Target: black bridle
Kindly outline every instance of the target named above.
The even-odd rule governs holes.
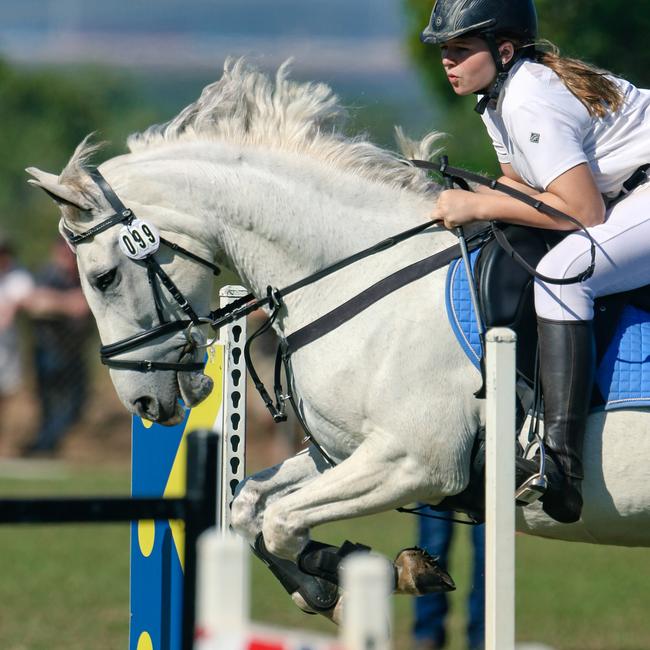
[[[204,362],[163,362],[147,360],[120,360],[113,357],[129,352],[168,334],[185,331],[189,349],[198,347],[190,335],[191,328],[210,321],[199,317],[182,293],[166,272],[161,267],[154,254],[150,254],[140,261],[132,261],[145,265],[156,311],[159,321],[158,325],[111,344],[100,347],[100,355],[102,363],[112,368],[149,372],[155,370],[172,370],[188,372],[203,370]],[[80,234],[76,234],[63,223],[63,230],[70,245],[74,247],[117,225],[130,225],[135,219],[134,213],[124,205],[97,168],[88,168],[86,171],[99,188],[110,205],[115,212],[99,224]],[[158,281],[170,294],[189,319],[169,321],[165,318],[161,290]],[[214,275],[220,275],[220,269],[214,264],[161,237],[160,243],[212,270]]]

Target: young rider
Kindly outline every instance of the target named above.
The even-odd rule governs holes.
[[[650,162],[650,92],[580,61],[561,57],[554,49],[541,50],[537,42],[537,18],[533,0],[438,0],[421,40],[440,47],[443,68],[456,95],[479,94],[476,110],[481,114],[502,169],[502,181],[571,216],[587,227],[597,246],[594,275],[578,283],[561,285],[535,280],[535,300],[541,356],[541,378],[545,401],[545,437],[547,449],[564,476],[552,482],[543,500],[544,509],[552,518],[565,523],[578,521],[582,507],[581,482],[583,478],[582,455],[584,432],[594,377],[593,299],[650,284],[650,185],[644,172]],[[577,230],[571,222],[548,216],[505,194],[489,190],[475,194],[460,190],[443,191],[432,216],[450,228],[478,220],[497,219],[504,222],[558,230]],[[578,274],[590,265],[590,241],[580,230],[568,235],[544,257],[536,270],[547,276],[564,279]]]

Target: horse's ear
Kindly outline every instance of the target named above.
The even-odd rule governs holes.
[[[27,180],[29,184],[42,189],[58,204],[62,206],[70,206],[83,211],[91,210],[94,206],[90,199],[86,196],[78,189],[73,186],[60,182],[59,177],[54,174],[42,171],[33,167],[25,169],[34,178]]]

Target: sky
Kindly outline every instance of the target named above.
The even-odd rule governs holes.
[[[91,63],[135,71],[144,84],[159,83],[153,79],[165,78],[164,97],[194,96],[197,87],[218,78],[226,57],[245,56],[262,69],[272,71],[288,59],[292,59],[291,76],[297,79],[327,82],[341,96],[363,106],[392,106],[391,121],[410,126],[418,133],[428,131],[437,114],[405,49],[407,30],[402,0],[0,0],[0,57],[13,64],[34,66]]]
[[[102,0],[1,0],[0,5],[0,54],[17,63],[56,64],[89,61],[128,67],[198,68],[211,66],[229,56],[246,55],[256,57],[271,68],[289,57],[294,57],[294,68],[305,73],[372,74],[411,74],[409,62],[403,50],[405,26],[401,0]]]

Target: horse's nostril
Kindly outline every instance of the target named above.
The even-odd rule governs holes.
[[[148,396],[142,396],[134,400],[135,411],[138,415],[147,419],[154,420],[158,417],[159,410],[155,398]]]

